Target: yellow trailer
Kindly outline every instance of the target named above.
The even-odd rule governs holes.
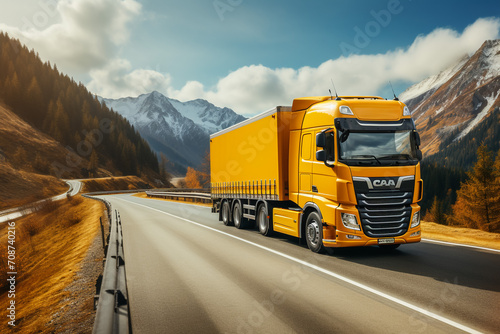
[[[278,232],[305,239],[310,249],[315,252],[321,252],[327,247],[340,247],[374,245],[394,249],[401,244],[420,241],[420,208],[417,203],[422,197],[422,181],[420,177],[420,140],[408,108],[397,99],[390,101],[373,96],[355,97],[350,96],[333,98],[328,96],[294,99],[292,107],[277,107],[212,135],[210,140],[211,160],[211,188],[214,212],[219,213],[219,219],[226,225],[234,225],[238,228],[251,227],[256,223],[261,234],[266,235]]]

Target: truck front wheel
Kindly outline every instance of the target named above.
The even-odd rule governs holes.
[[[322,240],[324,239],[322,234],[323,230],[321,219],[319,215],[315,212],[311,212],[308,216],[306,222],[305,231],[308,248],[312,251],[316,253],[323,253],[325,250]]]
[[[270,222],[266,206],[262,204],[258,207],[257,211],[257,215],[256,220],[259,231],[262,235],[266,236],[270,236],[272,233],[272,226]]]
[[[222,210],[221,208],[222,213],[221,214],[224,225],[229,226],[231,225],[230,214],[230,209],[229,202],[226,200],[224,200],[222,206]]]

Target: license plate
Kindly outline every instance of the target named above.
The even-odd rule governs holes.
[[[395,240],[394,238],[385,238],[383,239],[378,239],[378,244],[392,244],[396,241]]]

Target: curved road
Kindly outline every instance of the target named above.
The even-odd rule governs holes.
[[[42,200],[26,205],[22,207],[8,209],[0,212],[0,224],[8,221],[17,219],[26,215],[34,212],[34,207],[38,204],[48,200],[54,201],[58,201],[67,198],[69,193],[69,196],[73,196],[77,195],[80,191],[82,187],[82,183],[78,180],[63,180],[68,184],[69,188],[65,193],[46,199]]]
[[[333,255],[314,254],[295,239],[280,235],[269,238],[263,237],[253,230],[238,230],[218,222],[216,215],[210,213],[210,208],[134,197],[130,195],[104,196],[120,213],[122,219],[127,279],[133,333],[402,333],[440,333],[475,332],[496,333],[500,327],[500,253],[457,246],[443,245],[427,242],[403,246],[392,253],[383,252],[376,247],[335,250]]]

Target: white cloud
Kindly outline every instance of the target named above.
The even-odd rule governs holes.
[[[29,20],[20,28],[0,24],[0,29],[7,32],[38,52],[43,59],[49,59],[62,70],[73,75],[88,74],[91,70],[106,66],[119,55],[119,47],[129,40],[128,24],[141,12],[141,6],[136,0],[60,0],[56,6],[41,6],[40,11]],[[59,22],[49,25],[49,20],[57,16],[60,18]]]
[[[171,79],[169,75],[160,73],[156,71],[143,69],[133,70],[131,65],[127,60],[119,59],[115,59],[104,67],[99,69],[93,70],[89,73],[93,80],[87,86],[89,90],[107,98],[117,98],[125,96],[137,96],[143,93],[155,90],[165,92],[169,89]]]

